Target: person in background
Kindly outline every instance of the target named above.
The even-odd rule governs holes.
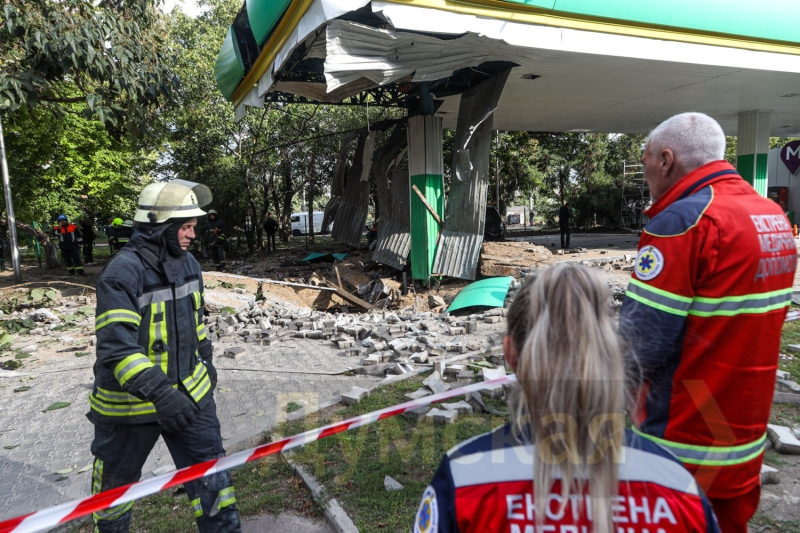
[[[274,253],[276,251],[275,236],[277,232],[279,227],[277,221],[273,218],[271,213],[268,213],[268,217],[264,224],[264,228],[267,236],[267,251],[270,252],[270,246],[271,244],[271,249]]]
[[[412,528],[415,533],[557,532],[612,533],[623,529],[627,533],[720,533],[709,503],[690,474],[676,458],[656,444],[626,429],[623,411],[630,403],[623,346],[615,331],[607,284],[589,268],[562,264],[545,269],[535,280],[526,282],[509,309],[506,335],[503,344],[506,361],[517,375],[510,394],[511,423],[461,443],[447,452],[423,496]]]
[[[245,232],[248,249],[250,255],[254,255],[255,233],[256,227],[255,220],[251,213],[251,209],[247,209],[246,212],[244,221],[243,228]]]
[[[84,264],[87,265],[94,265],[93,252],[94,242],[96,238],[96,234],[94,230],[94,222],[92,218],[87,216],[84,216],[81,221],[81,229],[83,236],[83,248],[82,248]]]
[[[66,215],[62,214],[57,217],[57,224],[53,229],[55,234],[59,240],[59,246],[68,272],[72,275],[85,275],[80,256],[80,249],[83,242],[82,231],[74,224],[69,223]]]
[[[797,252],[792,229],[780,206],[757,193],[724,158],[726,139],[720,124],[702,113],[684,113],[665,120],[650,133],[641,160],[644,167],[644,179],[654,203],[645,214],[650,218],[641,236],[633,273],[620,314],[620,328],[625,338],[633,339],[642,373],[640,410],[630,413],[638,434],[668,449],[687,466],[710,499],[723,533],[745,533],[760,501],[760,471],[764,452],[784,319],[792,298],[792,289],[797,263]]]
[[[224,250],[226,241],[226,225],[224,220],[220,218],[215,210],[212,209],[208,211],[206,229],[206,237],[208,246],[215,269],[219,271],[224,270],[225,266]]]
[[[572,212],[570,203],[566,202],[559,210],[559,222],[560,230],[561,248],[566,249],[570,247],[570,229],[569,225],[570,221],[574,216]]]
[[[120,218],[115,218],[113,222],[114,234],[114,242],[113,246],[115,250],[119,251],[125,246],[133,234],[134,228],[134,224],[132,220],[123,220]]]

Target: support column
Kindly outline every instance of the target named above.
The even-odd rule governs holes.
[[[767,173],[770,131],[770,111],[758,110],[739,113],[738,120],[737,143],[737,171],[762,196],[767,196]]]
[[[441,220],[444,210],[443,164],[442,139],[442,118],[430,115],[420,115],[409,118],[408,124],[408,149],[410,185],[411,251],[412,279],[428,281],[431,273],[440,231],[439,224],[413,189],[415,185]]]

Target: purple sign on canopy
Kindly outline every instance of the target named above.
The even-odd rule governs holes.
[[[793,141],[786,144],[780,151],[780,159],[788,169],[792,175],[795,174],[800,167],[800,141]]]

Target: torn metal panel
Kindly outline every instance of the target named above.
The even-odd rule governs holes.
[[[360,247],[363,230],[368,213],[369,191],[369,176],[373,154],[375,137],[377,132],[374,130],[368,133],[362,130],[353,163],[350,169],[343,193],[336,212],[335,222],[332,232],[332,239],[356,248]]]
[[[437,274],[471,280],[475,278],[483,238],[488,182],[490,152],[494,112],[511,68],[478,84],[464,92],[461,97],[458,120],[454,142],[450,194],[442,233],[432,270]]]
[[[328,94],[364,78],[376,85],[383,85],[408,77],[413,81],[430,81],[446,78],[458,69],[476,66],[487,61],[511,61],[515,62],[536,60],[538,56],[534,51],[510,47],[504,42],[473,33],[468,33],[453,39],[443,39],[423,34],[376,28],[344,20],[331,20],[326,27],[327,42],[324,69]]]
[[[331,188],[331,196],[324,209],[324,214],[322,224],[322,233],[328,233],[330,224],[334,221],[345,186],[347,165],[347,154],[351,144],[359,136],[359,132],[351,132],[344,136],[339,151],[334,169],[334,173]]]
[[[393,214],[391,188],[392,171],[396,169],[397,158],[407,149],[407,120],[402,120],[393,130],[389,138],[373,159],[373,166],[372,171],[376,181],[378,212],[378,231],[384,221],[391,219]]]
[[[409,194],[409,177],[407,169],[395,169],[392,174],[391,191],[391,207],[385,221],[381,215],[381,223],[379,224],[376,249],[373,255],[373,260],[401,271],[405,265],[411,249]]]

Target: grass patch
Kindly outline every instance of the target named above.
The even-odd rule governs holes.
[[[791,352],[787,346],[790,344],[800,344],[800,321],[792,321],[784,324],[781,338],[780,353],[793,357],[793,360],[779,360],[779,368],[792,374],[793,379],[800,379],[800,354]],[[797,309],[794,305],[792,309]]]
[[[749,529],[754,532],[765,533],[774,533],[778,532],[785,533],[800,533],[800,521],[795,520],[787,521],[782,521],[774,519],[770,514],[770,509],[765,509],[759,508],[749,522]]]
[[[416,422],[397,416],[350,431],[344,432],[297,449],[292,459],[308,468],[325,487],[329,495],[336,498],[362,533],[381,532],[406,532],[410,530],[421,497],[446,451],[462,441],[502,425],[506,422],[507,418],[484,413],[460,417],[454,425],[438,426],[423,422]],[[403,402],[403,395],[419,389],[423,377],[416,377],[388,386],[357,404],[337,411],[331,415],[312,416],[303,421],[286,423],[276,429],[281,435],[293,435],[308,429],[346,419]],[[387,492],[384,487],[384,478],[387,474],[405,486],[403,491]],[[504,407],[503,403],[486,400],[497,408]]]
[[[276,514],[287,511],[313,516],[321,515],[321,509],[312,502],[311,497],[299,478],[295,477],[293,469],[278,456],[271,456],[233,471],[233,478],[238,508],[242,516],[266,514]],[[197,530],[187,495],[182,488],[160,493],[143,499],[134,505],[131,533],[183,533]],[[71,533],[91,533],[93,528],[90,523],[75,529]]]

